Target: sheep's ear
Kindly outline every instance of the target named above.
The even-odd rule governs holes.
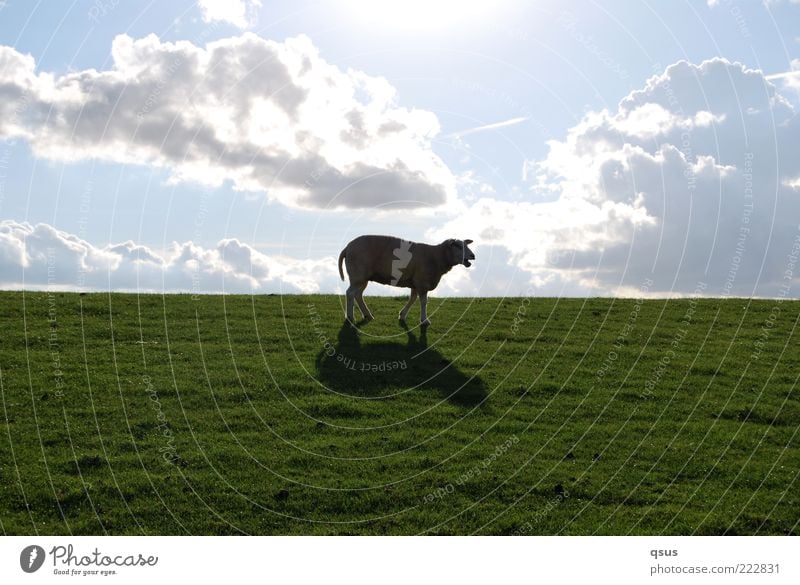
[[[472,241],[474,240],[469,239],[465,239],[467,240],[464,240],[464,244],[468,245],[474,242]]]

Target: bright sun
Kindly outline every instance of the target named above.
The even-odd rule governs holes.
[[[491,15],[498,3],[485,0],[349,0],[356,17],[366,25],[378,28],[392,28],[412,30],[445,30],[477,23]]]

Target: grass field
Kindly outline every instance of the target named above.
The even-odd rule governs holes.
[[[220,296],[29,293],[0,293],[0,390],[0,530],[6,534],[767,534],[798,534],[800,513],[799,303],[743,300],[481,299],[431,299],[431,328],[403,330],[396,319],[400,298],[368,298],[377,319],[356,331],[342,325],[342,299],[334,296]]]

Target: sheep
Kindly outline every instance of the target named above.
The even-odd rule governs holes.
[[[346,292],[346,317],[349,322],[354,323],[354,303],[357,303],[365,321],[374,319],[363,298],[363,292],[369,281],[411,289],[410,298],[399,314],[399,320],[404,323],[409,310],[419,296],[421,311],[420,322],[424,325],[431,325],[427,313],[428,293],[436,288],[442,276],[460,263],[469,268],[476,255],[468,247],[474,240],[449,239],[437,245],[412,242],[391,236],[365,235],[353,239],[341,252],[338,259],[340,277],[344,282],[343,261],[345,261],[350,284]]]

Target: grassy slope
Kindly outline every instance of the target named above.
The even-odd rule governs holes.
[[[9,534],[355,533],[700,534],[781,534],[798,532],[800,481],[797,326],[800,304],[785,302],[767,335],[762,330],[775,302],[740,300],[667,301],[531,299],[434,299],[426,352],[418,329],[408,335],[395,321],[400,299],[370,298],[377,319],[357,335],[341,325],[341,299],[331,296],[209,297],[0,293],[2,411],[0,415],[0,531]],[[363,363],[397,365],[389,372],[360,372]],[[352,370],[335,361],[337,354],[353,360]],[[525,306],[524,322],[513,323],[520,306]],[[325,339],[335,357],[323,359]]]

